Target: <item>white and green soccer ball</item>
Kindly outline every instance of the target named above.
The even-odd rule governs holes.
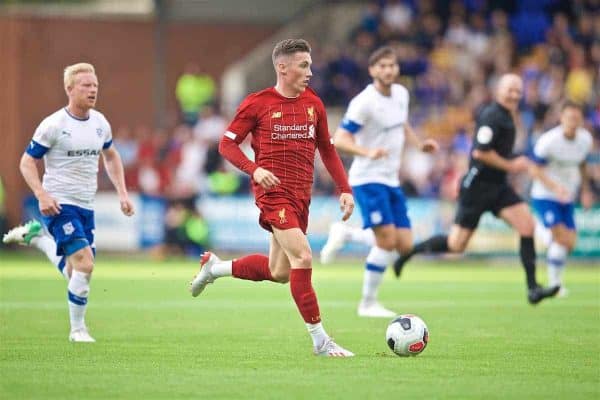
[[[429,331],[424,321],[417,316],[410,314],[398,315],[389,325],[386,332],[386,341],[389,347],[396,355],[405,357],[410,356],[415,356],[423,352],[426,347],[429,340]]]

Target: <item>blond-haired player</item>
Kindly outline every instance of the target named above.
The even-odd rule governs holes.
[[[31,244],[42,250],[68,280],[68,302],[71,330],[68,340],[78,342],[94,342],[85,324],[85,317],[91,276],[94,268],[94,199],[97,188],[98,159],[102,155],[106,170],[119,196],[121,212],[130,217],[135,211],[126,191],[122,162],[119,154],[112,144],[112,134],[110,125],[104,116],[94,109],[98,94],[98,80],[93,65],[86,63],[78,63],[64,68],[64,86],[68,99],[67,105],[44,119],[37,128],[30,143],[21,159],[20,170],[25,180],[37,199],[44,223],[50,235],[44,230],[38,221],[31,221],[8,232],[2,240],[6,243]],[[42,182],[38,174],[36,160],[44,158],[45,171]]]

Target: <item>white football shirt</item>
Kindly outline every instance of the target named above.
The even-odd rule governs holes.
[[[395,187],[399,186],[399,171],[405,138],[404,126],[408,119],[409,97],[408,90],[400,84],[393,84],[391,88],[391,96],[385,96],[376,90],[373,84],[370,84],[350,102],[349,106],[341,125],[345,129],[353,133],[357,144],[369,148],[384,148],[388,150],[388,156],[373,161],[367,157],[355,156],[349,172],[349,183],[353,186],[371,183],[379,183]]]
[[[537,162],[545,166],[544,169],[549,178],[558,183],[569,191],[572,201],[574,201],[578,188],[581,183],[580,164],[585,161],[592,148],[593,142],[592,136],[588,131],[583,128],[578,128],[575,136],[573,140],[566,139],[563,129],[560,125],[552,129],[541,135],[534,147],[534,157]],[[558,200],[555,194],[538,180],[535,180],[531,190],[531,197],[537,199]]]
[[[92,210],[97,187],[97,176],[100,152],[112,145],[112,134],[110,125],[104,116],[96,110],[90,110],[88,119],[80,119],[70,114],[64,107],[44,119],[37,128],[27,152],[34,157],[39,158],[43,154],[45,169],[43,180],[43,188],[61,204],[69,204]]]

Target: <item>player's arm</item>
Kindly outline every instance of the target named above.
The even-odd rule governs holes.
[[[585,161],[580,164],[581,184],[581,203],[584,208],[588,209],[593,206],[594,200],[594,196],[591,187],[590,178],[587,169],[587,164]]]
[[[334,144],[337,149],[346,153],[369,158],[375,160],[384,157],[388,155],[388,151],[383,148],[369,148],[358,145],[355,140],[353,133],[341,126],[336,131],[334,134]]]
[[[370,108],[363,98],[359,96],[353,99],[350,103],[347,111],[333,137],[335,147],[341,151],[355,156],[364,157],[375,160],[384,157],[388,156],[388,151],[383,148],[370,148],[358,145],[355,139],[355,135],[359,133],[362,128],[369,118],[370,112]],[[321,118],[326,118],[324,108],[325,107],[321,107],[324,116]],[[329,136],[328,127],[325,135]]]
[[[31,154],[32,145],[27,152],[24,153],[20,161],[20,171],[25,181],[32,191],[37,200],[38,200],[40,213],[45,216],[52,216],[60,213],[61,207],[55,199],[47,192],[43,188],[41,180],[38,172],[36,160],[42,156],[37,157]]]
[[[109,142],[107,146],[103,149],[102,153],[105,169],[119,197],[121,210],[125,216],[130,216],[134,214],[134,207],[128,196],[128,194],[125,183],[124,170],[121,158],[115,147]]]
[[[472,153],[474,159],[478,160],[491,167],[511,173],[516,173],[525,171],[529,168],[530,164],[529,160],[524,156],[519,156],[513,159],[505,158],[501,156],[494,150],[482,150],[474,149]]]
[[[438,144],[434,139],[429,139],[421,140],[416,133],[408,121],[405,125],[405,136],[408,143],[417,148],[421,151],[427,153],[432,153],[436,152],[439,148]]]
[[[473,159],[477,160],[491,167],[511,173],[516,173],[526,171],[529,167],[529,161],[526,157],[521,156],[511,159],[505,158],[501,156],[494,150],[493,146],[496,140],[497,131],[497,124],[492,116],[483,115],[479,122],[475,137],[474,148],[472,152]]]
[[[535,162],[530,164],[529,171],[530,176],[534,179],[540,181],[543,185],[554,193],[555,193],[557,197],[560,202],[566,203],[570,201],[570,195],[568,191],[561,185],[557,182],[550,178],[546,172],[544,165]]]
[[[281,183],[280,180],[270,171],[259,166],[245,155],[242,151],[239,146],[250,132],[256,127],[257,119],[255,109],[255,98],[249,95],[242,103],[239,107],[233,119],[219,144],[219,153],[228,161],[239,169],[252,177],[255,182],[265,189],[270,189]]]

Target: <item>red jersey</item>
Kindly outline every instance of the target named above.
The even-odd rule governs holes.
[[[251,176],[258,167],[265,168],[278,177],[281,183],[268,191],[252,180],[257,200],[267,192],[297,199],[310,199],[313,180],[315,151],[319,149],[322,160],[335,182],[339,192],[351,193],[343,166],[330,137],[324,104],[313,90],[308,88],[295,98],[285,98],[272,87],[250,95],[242,102],[220,143],[219,151],[226,159]],[[239,148],[239,144],[252,132],[251,144],[255,154],[255,163],[248,159]]]

